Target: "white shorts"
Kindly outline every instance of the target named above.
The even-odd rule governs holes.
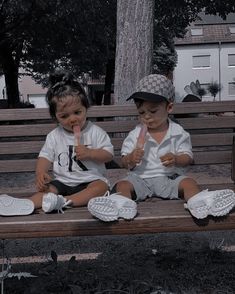
[[[152,196],[160,197],[166,199],[179,199],[178,193],[179,187],[180,182],[184,179],[187,178],[186,176],[174,175],[171,177],[165,176],[161,176],[153,178],[150,178],[144,179],[132,172],[131,172],[126,175],[128,176],[124,178],[120,181],[129,181],[133,186],[135,191],[136,197],[135,201],[141,201],[147,198],[148,197],[154,197]]]

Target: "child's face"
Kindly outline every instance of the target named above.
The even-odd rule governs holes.
[[[170,103],[162,102],[158,103],[154,102],[144,101],[142,105],[137,108],[138,112],[140,116],[141,121],[147,125],[148,129],[156,130],[160,130],[160,129],[168,124],[168,114],[172,112],[173,104],[174,103]]]
[[[57,102],[56,113],[56,117],[58,121],[62,126],[65,129],[70,132],[73,132],[73,128],[75,125],[79,125],[81,129],[83,128],[86,122],[87,109],[81,104],[80,100],[75,98],[76,97],[69,96],[61,101]]]

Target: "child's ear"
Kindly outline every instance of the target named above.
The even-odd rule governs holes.
[[[168,114],[169,112],[170,114],[173,110],[173,102],[170,102],[167,107]]]

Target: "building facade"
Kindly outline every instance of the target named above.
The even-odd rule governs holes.
[[[216,16],[202,16],[201,20],[194,23],[189,27],[184,38],[175,40],[175,44],[178,57],[178,62],[174,72],[174,83],[176,91],[176,101],[181,101],[187,94],[184,88],[192,82],[199,80],[201,87],[205,88],[207,92],[202,98],[202,101],[213,101],[214,97],[208,92],[207,87],[210,83],[215,82],[219,84],[221,88],[215,98],[216,101],[225,100],[235,100],[235,13],[228,16],[226,22]]]

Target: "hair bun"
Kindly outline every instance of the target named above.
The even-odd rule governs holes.
[[[54,73],[50,74],[49,81],[50,87],[54,88],[58,86],[58,85],[62,86],[68,84],[72,85],[70,84],[74,81],[74,77],[72,73],[64,70],[56,70]]]

